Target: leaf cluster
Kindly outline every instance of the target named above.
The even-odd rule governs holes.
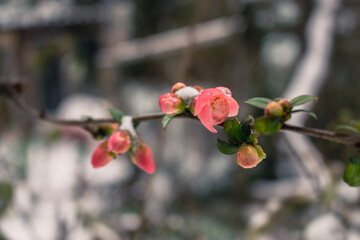
[[[250,144],[257,144],[257,140],[252,131],[251,128],[252,117],[247,118],[240,122],[238,120],[235,116],[234,118],[224,121],[224,130],[227,137],[228,137],[228,141],[224,141],[219,138],[217,140],[217,147],[219,151],[225,154],[230,155],[235,154],[238,150],[240,145],[245,144],[243,143]]]

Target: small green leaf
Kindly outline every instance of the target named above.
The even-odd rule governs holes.
[[[358,157],[352,157],[350,158],[350,162],[347,167],[344,173],[344,181],[350,185],[351,186],[360,186],[360,156],[356,156]]]
[[[237,144],[233,144],[228,142],[223,141],[218,138],[217,141],[217,147],[219,150],[221,152],[227,155],[231,155],[234,154],[238,151],[239,146]]]
[[[241,143],[242,141],[242,130],[240,125],[236,117],[225,121],[224,124],[224,130],[227,136],[232,143]]]
[[[260,97],[256,97],[254,98],[248,99],[248,100],[244,102],[247,104],[261,109],[265,109],[268,103],[272,101],[271,99]]]
[[[359,133],[357,129],[358,128],[352,127],[354,126],[344,125],[338,125],[335,129],[336,132],[339,133],[350,135],[358,135]]]
[[[292,107],[306,103],[313,100],[316,102],[318,99],[319,98],[308,95],[302,95],[297,97],[296,97],[290,101]]]
[[[175,116],[176,115],[165,115],[162,120],[162,125],[165,130],[167,126],[170,122]]]
[[[303,109],[298,109],[296,110],[292,110],[291,113],[304,112],[308,114],[314,118],[316,121],[317,119],[317,115],[313,112]]]
[[[270,134],[277,133],[275,132],[279,131],[282,125],[279,117],[275,117],[267,118],[263,117],[255,120],[254,126],[255,130],[259,132],[259,133]]]
[[[125,115],[121,110],[117,109],[108,109],[109,112],[113,118],[117,123],[121,124],[121,121],[122,119]]]

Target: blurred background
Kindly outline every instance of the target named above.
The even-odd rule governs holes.
[[[242,103],[249,98],[259,96],[271,98],[284,97],[289,99],[302,94],[319,95],[319,102],[304,106],[318,115],[318,121],[299,113],[294,115],[293,124],[333,130],[337,124],[346,124],[352,119],[360,118],[360,99],[358,95],[360,87],[360,2],[355,0],[135,0],[0,0],[0,82],[11,83],[26,82],[24,97],[29,104],[59,118],[74,119],[109,117],[107,108],[118,108],[130,115],[158,112],[158,98],[177,82],[206,87],[224,86],[229,88],[240,105],[239,117],[259,116],[263,113]],[[152,149],[157,167],[155,174],[149,175],[139,170],[132,164],[128,155],[120,156],[106,167],[94,170],[90,165],[91,154],[99,142],[92,139],[88,133],[75,127],[62,127],[32,119],[6,99],[0,96],[0,239],[17,240],[174,239],[198,239],[204,240],[249,239],[272,240],[305,239],[309,240],[360,239],[360,191],[343,183],[342,176],[348,157],[357,152],[349,147],[289,133],[282,133],[258,139],[268,157],[254,169],[243,169],[236,164],[235,157],[221,154],[216,148],[216,136],[205,129],[198,121],[175,118],[163,132],[160,121],[143,122],[137,130]]]

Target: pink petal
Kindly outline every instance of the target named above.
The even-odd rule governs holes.
[[[204,106],[209,104],[209,99],[214,96],[219,94],[223,94],[223,92],[221,90],[213,88],[209,88],[204,90],[198,95],[196,103],[195,108],[194,116],[197,116],[202,110]]]
[[[93,153],[91,162],[93,167],[96,168],[102,167],[106,165],[114,159],[110,154],[109,150],[108,152],[107,141],[103,141],[95,150]]]
[[[227,100],[228,100],[229,108],[229,113],[228,117],[232,117],[238,115],[239,107],[239,106],[237,102],[234,98],[230,97],[228,97]]]
[[[109,151],[113,152],[117,154],[121,154],[126,152],[130,147],[131,143],[131,139],[129,133],[126,131],[117,131],[111,135],[108,141],[108,147]]]
[[[214,121],[212,117],[211,111],[209,106],[204,106],[202,110],[199,114],[198,116],[201,122],[210,132],[217,133],[216,129],[214,129],[213,124],[214,126]]]
[[[251,168],[255,167],[259,163],[259,159],[258,154],[256,150],[253,146],[247,145],[240,147],[236,155],[237,162],[241,167],[246,168]]]
[[[216,87],[216,89],[220,90],[227,96],[231,97],[231,92],[228,88],[219,86],[220,87]]]
[[[163,94],[159,99],[159,106],[162,111],[167,114],[175,114],[181,112],[185,109],[185,105],[182,101],[176,94],[170,93],[165,93],[167,94]]]
[[[227,99],[228,97],[223,94],[222,95],[218,95],[214,96],[210,99],[210,110],[212,117],[213,121],[213,125],[217,125],[225,121],[229,114],[229,106]]]
[[[136,150],[134,157],[133,155],[132,158],[134,163],[141,169],[150,174],[154,173],[155,169],[155,165],[153,159],[152,151],[150,147],[144,143],[142,143]]]

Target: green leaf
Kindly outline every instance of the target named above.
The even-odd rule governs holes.
[[[338,133],[350,135],[358,135],[359,133],[357,129],[358,128],[352,127],[354,126],[344,125],[338,125],[335,129],[336,132]]]
[[[313,100],[316,102],[318,99],[319,98],[308,95],[302,95],[297,97],[296,97],[290,101],[292,107],[306,103]]]
[[[282,125],[279,117],[274,117],[268,118],[263,117],[256,119],[254,125],[255,130],[259,132],[259,133],[270,134],[277,133],[275,132],[279,131]]]
[[[254,140],[251,135],[251,127],[249,121],[249,119],[247,119],[242,121],[241,120],[240,126],[241,124],[242,134],[242,141],[245,142],[253,142]]]
[[[317,115],[313,112],[303,109],[298,109],[296,110],[292,110],[291,113],[304,112],[308,114],[314,118],[316,121],[317,119]]]
[[[238,144],[234,144],[227,142],[223,141],[218,138],[217,141],[217,147],[219,150],[221,152],[227,155],[231,155],[236,153],[238,150],[239,146]]]
[[[227,136],[232,143],[240,143],[243,141],[242,138],[242,130],[240,125],[236,117],[225,121],[224,124],[224,130]]]
[[[162,120],[162,125],[165,130],[167,126],[170,122],[175,116],[176,115],[165,115]]]
[[[271,99],[260,97],[256,97],[254,98],[248,99],[248,100],[244,102],[247,104],[261,109],[265,109],[268,103],[272,101]]]
[[[344,181],[347,183],[351,186],[360,186],[360,156],[356,156],[358,157],[352,157],[350,158],[350,162],[345,170],[344,175]]]
[[[108,109],[109,112],[113,118],[117,123],[121,124],[121,121],[122,119],[125,115],[121,110],[117,109]]]

